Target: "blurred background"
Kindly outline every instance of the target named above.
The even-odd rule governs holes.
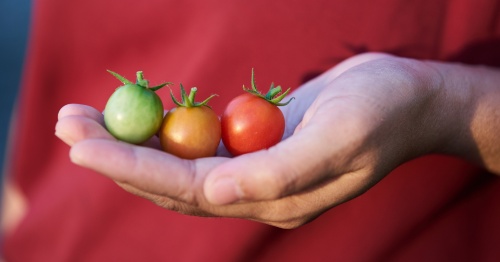
[[[8,144],[8,138],[9,126],[13,109],[19,89],[24,58],[27,43],[27,39],[31,7],[31,1],[27,0],[0,0],[0,77],[1,81],[0,108],[0,169],[2,173],[2,181],[4,177],[4,170],[7,157],[6,152],[6,147]]]

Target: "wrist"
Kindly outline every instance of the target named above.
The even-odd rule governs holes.
[[[499,88],[500,78],[500,71],[482,66],[474,66],[459,64],[451,64],[435,62],[426,62],[438,72],[442,81],[442,91],[438,101],[439,129],[442,133],[440,146],[435,152],[455,155],[479,164],[494,172],[499,173],[500,141],[497,134],[500,129],[500,92]]]

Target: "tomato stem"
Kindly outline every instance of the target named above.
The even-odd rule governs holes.
[[[191,89],[188,97],[187,100],[188,105],[192,106],[196,103],[194,101],[197,90],[197,88],[196,87],[192,87]]]
[[[254,68],[252,68],[251,75],[251,82],[252,90],[255,90],[253,91],[258,92],[257,88],[256,87],[255,77],[254,72]]]
[[[186,92],[183,85],[181,84],[180,83],[181,95],[181,102],[178,101],[175,97],[172,90],[170,88],[170,94],[173,101],[178,107],[193,107],[206,106],[210,108],[208,104],[209,100],[218,95],[214,94],[209,97],[202,102],[195,102],[195,97],[198,89],[196,87],[192,87],[190,91],[189,96]]]
[[[287,96],[291,89],[292,88],[288,88],[285,92],[278,96],[282,91],[282,89],[279,85],[275,87],[273,82],[271,85],[269,91],[264,95],[260,92],[257,90],[255,78],[254,70],[252,67],[251,80],[251,89],[247,89],[243,84],[243,90],[247,92],[262,98],[271,103],[277,106],[285,106],[289,104],[293,99],[296,99],[294,97],[290,98],[287,102],[283,103],[280,102]]]
[[[149,83],[148,81],[144,79],[144,76],[142,71],[138,71],[136,74],[137,80],[136,79],[136,84],[143,87],[148,88]]]

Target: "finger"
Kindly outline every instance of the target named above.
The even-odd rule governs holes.
[[[104,119],[102,113],[100,112],[96,109],[92,107],[86,105],[76,104],[67,104],[61,108],[59,112],[58,117],[59,120],[67,116],[82,116],[90,118],[103,125],[104,125]]]
[[[110,134],[106,130],[100,123],[95,121],[93,118],[89,118],[86,114],[79,114],[73,115],[69,114],[60,118],[60,119],[56,124],[55,131],[55,135],[67,144],[71,146],[80,141],[84,139],[96,138],[114,140],[116,139]]]
[[[225,159],[221,158],[209,158],[199,159],[195,161],[184,160],[158,150],[153,149],[140,146],[136,146],[121,142],[101,139],[88,139],[75,144],[71,149],[70,156],[72,161],[79,165],[96,171],[118,182],[132,185],[140,190],[154,194],[165,196],[195,205],[199,202],[199,196],[202,192],[201,181],[211,168]]]
[[[294,228],[310,220],[332,206],[345,201],[359,191],[358,181],[354,175],[343,176],[335,180],[336,183],[324,183],[301,193],[282,198],[275,201],[264,201],[241,203],[221,206],[209,204],[203,196],[202,182],[206,174],[216,166],[233,160],[221,158],[206,158],[195,161],[181,160],[171,155],[147,148],[134,146],[125,143],[106,140],[93,139],[80,142],[74,145],[71,152],[71,159],[79,165],[90,168],[112,179],[127,191],[150,200],[158,205],[171,210],[185,214],[201,216],[214,216],[235,217],[249,219],[285,228]]]
[[[56,125],[56,131],[55,135],[58,137],[70,146],[83,139],[90,139],[94,138],[109,139],[115,140],[105,127],[103,114],[94,108],[86,105],[74,104],[69,104],[62,107],[59,112],[58,117],[59,120]],[[144,146],[159,149],[161,148],[158,136],[153,136],[149,139],[140,145]]]
[[[216,216],[247,217],[249,210],[241,206],[227,207],[210,207],[203,198],[201,184],[204,172],[225,159],[219,158],[207,158],[194,161],[182,160],[171,155],[147,148],[130,145],[125,143],[94,139],[83,141],[73,146],[70,157],[74,163],[94,170],[113,180],[121,187],[128,192],[147,199],[160,206],[179,213],[200,216]]]

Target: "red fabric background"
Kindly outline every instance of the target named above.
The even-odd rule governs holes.
[[[53,135],[58,109],[68,103],[88,104],[102,110],[107,99],[119,83],[104,70],[110,69],[132,79],[140,69],[153,84],[168,81],[199,87],[199,98],[218,93],[212,104],[219,115],[230,99],[241,92],[241,85],[250,83],[250,68],[255,67],[258,86],[266,90],[271,82],[293,88],[346,58],[365,51],[381,51],[409,57],[455,61],[500,66],[500,3],[494,0],[460,1],[431,0],[415,1],[380,0],[332,1],[164,1],[43,0],[35,2],[30,45],[22,90],[10,173],[30,200],[28,214],[14,233],[4,238],[3,251],[7,261],[374,261],[447,261],[500,260],[500,204],[500,180],[460,160],[442,156],[429,156],[403,165],[362,196],[331,210],[311,223],[295,230],[282,230],[248,221],[189,217],[164,210],[147,201],[126,193],[109,180],[74,165],[68,160],[68,148]],[[173,106],[165,89],[160,94],[167,108]]]

